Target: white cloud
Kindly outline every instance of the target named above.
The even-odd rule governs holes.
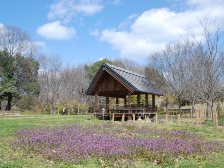
[[[46,47],[46,44],[44,42],[38,41],[33,41],[33,45],[37,47],[44,48]]]
[[[99,12],[103,9],[103,5],[101,4],[99,0],[59,0],[58,2],[51,5],[50,10],[48,14],[48,18],[51,19],[61,19],[66,22],[70,21],[72,18],[74,16],[78,14],[89,15],[93,15]]]
[[[186,3],[187,5],[185,11],[173,11],[167,8],[150,9],[144,12],[131,22],[127,30],[123,31],[118,28],[116,29],[106,29],[101,31],[98,36],[101,40],[106,42],[110,44],[115,49],[119,51],[122,57],[126,57],[138,59],[140,57],[147,57],[151,53],[162,48],[167,44],[171,42],[175,42],[182,39],[185,34],[190,30],[195,34],[198,39],[202,39],[202,31],[199,20],[204,18],[206,15],[210,18],[215,20],[220,23],[224,18],[224,5],[223,0],[219,0],[215,1],[211,0],[187,0]]]
[[[70,39],[75,35],[76,31],[75,29],[71,27],[67,27],[63,25],[62,25],[60,21],[54,21],[56,22],[47,23],[41,26],[37,29],[37,33],[42,36],[48,39],[61,40],[66,40]]]
[[[0,28],[4,27],[4,26],[1,22],[0,24]]]

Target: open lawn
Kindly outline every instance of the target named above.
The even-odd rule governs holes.
[[[208,124],[204,126],[197,126],[189,124],[183,124],[179,126],[175,123],[170,123],[157,126],[153,123],[149,123],[141,121],[131,122],[119,122],[101,121],[93,119],[91,115],[72,115],[66,116],[32,115],[34,116],[4,117],[0,117],[0,168],[5,167],[9,168],[14,167],[90,167],[193,167],[209,167],[220,168],[224,167],[224,145],[224,130],[221,128],[216,128]]]

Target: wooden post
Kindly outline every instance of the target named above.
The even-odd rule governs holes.
[[[122,114],[122,122],[126,121],[125,120],[125,114]]]
[[[98,91],[96,91],[95,94],[95,111],[98,112],[99,112],[99,102]]]
[[[119,99],[120,98],[116,97],[116,106],[119,106]]]
[[[156,116],[156,127],[158,124],[158,115],[157,112],[155,118]]]
[[[132,114],[133,118],[133,121],[135,121],[135,114]]]
[[[128,96],[128,104],[130,107],[131,103],[131,93],[129,91]]]
[[[128,105],[127,104],[127,99],[125,95],[124,100],[124,106]]]
[[[140,104],[140,94],[137,94],[137,106],[141,105]]]
[[[131,93],[129,91],[128,96],[128,103],[129,109],[129,113],[131,113],[131,106],[130,108],[131,104]]]
[[[115,113],[112,113],[112,117],[111,121],[114,122],[114,117],[115,119],[114,114]]]
[[[152,105],[154,111],[155,109],[155,95],[152,95]]]
[[[108,114],[109,112],[109,96],[106,96],[106,110]]]
[[[145,94],[145,105],[148,106],[148,94]]]
[[[178,125],[180,126],[181,121],[180,114],[178,114]]]

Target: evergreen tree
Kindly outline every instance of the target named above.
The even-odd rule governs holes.
[[[25,57],[21,55],[11,56],[8,52],[4,51],[0,51],[0,96],[1,100],[4,98],[8,99],[7,100],[7,104],[5,110],[9,111],[11,110],[12,102],[13,97],[30,96],[34,97],[32,96],[38,95],[40,90],[40,86],[37,80],[38,78],[39,63],[35,60],[33,58]]]
[[[89,76],[89,79],[92,80],[98,70],[102,64],[107,63],[112,64],[112,61],[109,60],[105,58],[103,59],[98,61],[90,65],[85,65],[85,69]]]

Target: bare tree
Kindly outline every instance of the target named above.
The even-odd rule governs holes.
[[[139,74],[143,74],[144,76],[145,71],[144,66],[142,66],[135,62],[131,60],[124,58],[126,59],[116,59],[111,62],[114,64],[114,65],[128,70],[139,73]]]
[[[86,97],[85,92],[88,87],[89,83],[88,75],[85,70],[83,65],[80,65],[76,67],[70,67],[68,66],[67,68],[63,69],[60,75],[61,77],[61,85],[62,83],[60,94],[60,98],[61,96],[63,100],[69,100],[67,99],[73,100],[75,99],[81,102],[85,103],[89,100],[89,96],[87,96]]]
[[[221,40],[220,42],[221,34],[222,30],[220,26],[218,26],[212,21],[207,18],[202,21],[201,22],[202,29],[203,29],[204,41],[200,41],[196,39],[196,37],[192,34],[193,37],[195,42],[200,50],[198,57],[198,63],[196,69],[197,69],[197,73],[195,73],[197,79],[197,83],[199,90],[199,95],[201,99],[206,102],[207,106],[206,115],[206,117],[209,117],[209,111],[211,112],[211,116],[213,119],[213,109],[214,101],[219,99],[221,94],[222,94],[222,86],[223,88],[221,81],[223,81],[224,73],[223,75],[224,58],[223,54],[221,50]]]
[[[186,41],[183,43],[171,44],[167,45],[165,49],[163,51],[155,53],[151,57],[151,66],[153,63],[154,69],[154,71],[155,79],[159,85],[161,89],[165,92],[166,96],[170,96],[174,97],[177,102],[180,111],[187,89],[190,87],[190,82],[192,77],[189,73],[189,63],[192,55],[193,45],[190,41]],[[147,75],[150,76],[150,74]]]
[[[10,26],[4,26],[0,28],[0,49],[5,51],[11,55],[11,56],[15,56],[16,54],[20,54],[27,50],[28,45],[30,41],[30,38],[27,33],[20,29],[21,28]]]
[[[55,108],[56,104],[59,100],[59,94],[61,86],[60,71],[62,67],[62,62],[60,58],[55,56],[49,57],[43,56],[40,58],[41,68],[39,74],[39,81],[41,86],[40,99],[42,102],[46,102],[46,103],[50,108],[50,112],[51,114],[55,114]]]

